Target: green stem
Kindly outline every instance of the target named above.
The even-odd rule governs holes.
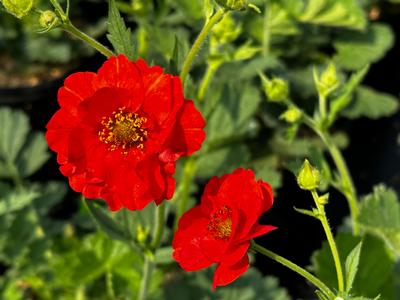
[[[72,35],[79,39],[80,39],[107,57],[113,56],[115,55],[113,52],[103,45],[96,40],[84,33],[74,26],[71,22],[67,21],[64,23],[62,23],[61,28]]]
[[[20,176],[17,168],[13,162],[7,161],[6,164],[6,166],[9,172],[11,178],[15,185],[18,191],[23,189],[23,184],[22,180]]]
[[[347,166],[342,154],[338,148],[332,140],[329,133],[320,130],[314,127],[313,129],[321,138],[327,147],[330,154],[339,172],[341,179],[342,193],[346,198],[349,204],[350,212],[353,228],[353,232],[355,235],[359,235],[360,231],[359,225],[357,221],[359,213],[359,209],[358,204],[356,190],[354,184]]]
[[[190,70],[192,63],[202,44],[214,25],[216,24],[222,19],[226,12],[226,10],[218,10],[205,24],[194,43],[193,44],[189,52],[184,61],[180,75],[183,85],[185,84],[185,81],[188,74]]]
[[[154,268],[154,258],[149,255],[146,255],[145,258],[143,272],[139,291],[138,295],[137,300],[144,300],[147,298],[147,294],[149,287]]]
[[[165,214],[166,206],[164,202],[158,207],[156,209],[156,223],[154,228],[153,237],[150,247],[145,253],[145,259],[144,263],[141,283],[138,295],[138,300],[144,300],[147,298],[147,294],[151,280],[152,274],[155,267],[154,257],[154,253],[161,243],[164,230],[165,222]]]
[[[109,270],[107,270],[106,277],[106,285],[108,297],[111,300],[111,299],[115,299],[115,294],[113,284],[113,275],[111,271]]]
[[[320,92],[319,97],[319,106],[321,118],[322,121],[325,121],[327,116],[327,105],[326,100],[327,100],[325,95],[322,95]]]
[[[204,99],[206,92],[213,77],[221,64],[222,63],[218,63],[212,62],[208,64],[208,65],[205,73],[200,84],[198,96],[198,100],[201,101]]]
[[[316,190],[312,190],[311,193],[318,210],[319,214],[318,218],[321,222],[324,230],[331,250],[335,265],[337,275],[338,285],[339,292],[344,292],[344,280],[341,262],[338,250],[330,227],[326,216],[324,204],[320,203],[318,194]]]
[[[190,195],[190,185],[192,181],[196,171],[196,162],[195,158],[191,157],[186,160],[184,166],[182,182],[182,188],[178,205],[177,210],[174,228],[175,231],[178,227],[178,223],[180,218],[184,213],[186,210]]]
[[[166,205],[167,204],[163,203],[158,207],[156,209],[156,223],[154,229],[153,235],[153,239],[151,245],[150,244],[151,249],[155,249],[154,250],[158,248],[161,242],[164,230],[165,222],[165,211]]]
[[[301,267],[297,265],[283,257],[253,242],[251,248],[255,251],[268,257],[285,266],[303,277],[310,282],[329,297],[333,299],[335,296],[333,292],[321,281],[313,275]]]
[[[356,236],[360,234],[360,229],[359,225],[357,221],[359,213],[358,203],[356,190],[351,176],[344,158],[343,157],[341,152],[335,144],[329,134],[326,130],[321,130],[315,121],[305,113],[303,113],[303,119],[304,123],[318,135],[319,135],[322,140],[327,148],[331,156],[340,175],[341,181],[341,185],[342,189],[340,191],[346,198],[348,202],[352,222],[353,232]],[[285,104],[288,106],[292,105],[299,109],[295,104],[290,101],[286,101]]]
[[[269,22],[271,17],[268,0],[266,2],[264,10],[264,28],[262,44],[262,52],[264,56],[267,56],[270,50],[271,33],[270,30],[270,22]]]

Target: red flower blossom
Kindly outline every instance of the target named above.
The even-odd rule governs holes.
[[[200,204],[186,212],[179,221],[179,225],[174,237],[173,244],[174,251],[173,257],[185,271],[193,271],[205,268],[216,262],[217,266],[213,281],[213,287],[227,285],[236,279],[247,270],[249,263],[247,252],[252,239],[275,229],[275,227],[266,225],[259,225],[258,220],[263,213],[270,209],[273,203],[273,193],[269,184],[260,180],[255,181],[253,171],[241,169],[237,170],[220,178],[214,176],[206,186]]]
[[[61,172],[68,177],[71,188],[89,198],[104,198],[112,211],[124,207],[132,210],[141,209],[153,200],[159,205],[163,199],[171,199],[175,186],[174,174],[176,160],[181,156],[190,154],[199,149],[205,137],[204,129],[205,121],[195,107],[192,101],[184,99],[181,82],[178,77],[167,74],[158,66],[150,67],[142,60],[131,62],[125,56],[121,55],[107,60],[97,73],[81,72],[73,74],[67,78],[58,93],[58,101],[61,108],[55,114],[47,125],[46,138],[50,148],[56,152]]]

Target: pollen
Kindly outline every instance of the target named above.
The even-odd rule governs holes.
[[[227,240],[230,237],[232,229],[232,210],[227,206],[223,206],[223,207],[211,215],[210,218],[207,229],[214,238],[217,239]]]
[[[143,117],[131,112],[127,112],[125,106],[112,113],[112,117],[103,117],[101,123],[102,128],[98,131],[99,140],[109,146],[110,151],[120,150],[122,154],[127,155],[130,149],[144,149],[144,143],[147,139],[148,133],[146,128],[142,126],[147,122],[147,118]]]

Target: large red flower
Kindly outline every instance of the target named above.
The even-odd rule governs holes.
[[[164,199],[171,199],[175,186],[174,174],[176,160],[181,156],[190,154],[199,149],[205,137],[203,129],[205,122],[191,100],[185,100],[180,79],[169,74],[164,74],[162,69],[157,66],[149,67],[142,59],[132,63],[125,56],[121,55],[107,60],[97,73],[81,72],[73,74],[66,79],[58,94],[58,101],[61,108],[55,114],[47,125],[46,138],[50,148],[56,152],[61,172],[68,177],[71,187],[88,198],[104,198],[112,211],[124,207],[132,210],[141,209],[154,200],[158,205]]]
[[[205,268],[215,263],[217,267],[214,275],[213,287],[227,285],[236,279],[247,270],[249,263],[247,252],[252,239],[276,228],[272,226],[259,224],[258,220],[263,213],[270,209],[273,203],[273,193],[269,184],[260,180],[256,181],[252,170],[238,169],[231,174],[225,175],[221,178],[213,177],[206,186],[201,200],[201,204],[191,209],[183,215],[179,222],[178,229],[175,234],[173,242],[173,257],[185,271],[193,271]]]

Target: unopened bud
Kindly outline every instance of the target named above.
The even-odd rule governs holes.
[[[302,111],[298,109],[295,107],[289,107],[282,115],[281,113],[280,119],[282,119],[289,123],[295,123],[300,119],[302,115]]]
[[[319,75],[316,69],[314,69],[314,78],[318,92],[322,95],[325,96],[329,95],[332,92],[339,86],[339,82],[336,68],[334,64],[330,63],[322,73],[319,77]]]
[[[236,23],[234,19],[229,15],[226,15],[220,22],[216,24],[212,30],[211,39],[212,39],[212,43],[219,44],[219,45],[228,43],[233,41],[236,40],[242,31],[241,25]]]
[[[289,94],[289,90],[288,83],[284,80],[280,78],[274,78],[270,80],[264,76],[263,75],[264,90],[267,97],[269,101],[274,102],[280,102],[287,99]]]
[[[321,76],[320,80],[323,85],[330,89],[337,86],[338,85],[338,81],[337,72],[336,68],[334,64],[330,63],[326,69],[324,71]]]
[[[136,229],[136,238],[139,243],[140,244],[144,244],[146,242],[149,235],[149,228],[144,228],[143,226],[139,225],[138,225]]]
[[[248,5],[247,0],[215,0],[218,4],[227,9],[232,10],[244,10],[246,9]]]
[[[297,182],[300,188],[306,190],[310,190],[310,191],[315,189],[319,186],[320,182],[320,172],[316,168],[311,165],[307,159],[306,159],[303,164],[299,173],[297,177]]]
[[[50,10],[45,10],[47,11],[42,12],[39,18],[39,23],[41,27],[46,29],[54,27],[58,21],[58,17],[57,17],[56,13]]]

